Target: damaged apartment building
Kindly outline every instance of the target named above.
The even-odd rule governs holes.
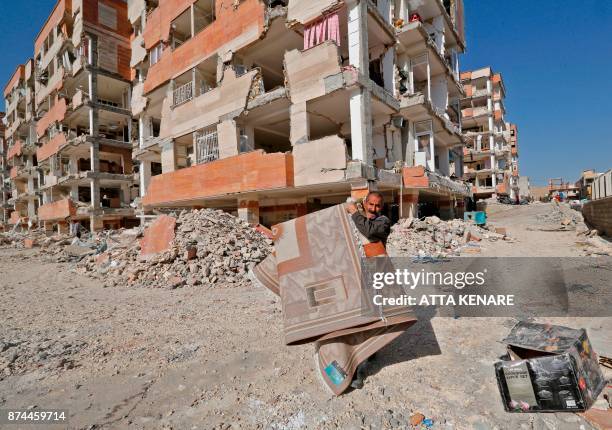
[[[506,93],[502,75],[494,72],[489,66],[474,71],[462,72],[461,77],[465,91],[465,98],[461,101],[462,117],[462,127],[466,142],[464,150],[464,178],[472,187],[473,194],[476,199],[485,199],[494,196],[506,196],[515,201],[519,195],[518,142],[518,131],[516,125],[504,121],[505,111],[504,101]]]
[[[5,137],[7,147],[5,157],[6,167],[8,171],[8,181],[3,184],[10,193],[9,198],[5,201],[6,209],[10,211],[10,216],[4,221],[12,225],[26,225],[36,222],[39,203],[37,192],[38,188],[38,181],[36,153],[36,146],[34,98],[34,78],[33,59],[18,66],[5,87],[4,92],[6,114],[5,119],[6,124]]]
[[[8,201],[10,198],[11,185],[8,166],[6,157],[8,148],[5,136],[6,127],[5,122],[5,112],[0,112],[0,231],[3,231],[8,223],[10,217],[12,206]]]
[[[461,103],[465,96],[459,73],[459,56],[465,48],[462,0],[294,0],[282,1],[244,0],[128,0],[128,16],[133,28],[130,65],[133,69],[131,109],[138,137],[133,154],[139,165],[141,203],[144,210],[184,207],[213,207],[230,211],[253,223],[275,224],[346,200],[347,196],[359,197],[374,189],[383,192],[394,217],[435,214],[445,217],[459,215],[472,190],[459,180],[463,175],[463,136],[461,132]]]
[[[18,68],[6,87],[8,156],[14,188],[13,197],[14,204],[13,223],[26,218],[39,223],[47,229],[65,230],[69,221],[78,220],[93,230],[135,224],[134,209],[129,206],[138,193],[132,162],[130,95],[131,90],[130,47],[131,26],[127,18],[127,2],[120,0],[59,0],[34,41],[34,58]]]

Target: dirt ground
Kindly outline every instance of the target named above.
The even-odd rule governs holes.
[[[92,429],[142,428],[195,429],[260,428],[264,429],[337,428],[409,428],[408,419],[416,411],[433,420],[433,429],[591,429],[590,425],[576,414],[505,414],[494,377],[493,364],[505,351],[500,341],[517,320],[509,318],[441,318],[426,314],[393,344],[380,351],[369,365],[364,388],[333,399],[321,387],[314,371],[313,345],[284,346],[280,305],[270,292],[255,287],[225,288],[201,286],[174,290],[124,287],[104,288],[102,284],[72,272],[70,263],[53,263],[39,251],[0,247],[0,408],[69,409],[69,428]],[[546,205],[512,207],[491,217],[491,222],[506,227],[516,242],[483,243],[483,256],[581,256],[575,232],[550,232],[526,230]],[[551,322],[588,329],[596,350],[610,340],[611,318],[560,318]]]

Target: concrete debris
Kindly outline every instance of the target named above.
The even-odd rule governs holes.
[[[142,228],[124,229],[99,232],[82,239],[70,237],[66,234],[57,234],[47,237],[43,229],[36,229],[20,232],[8,232],[0,234],[0,244],[21,248],[31,248],[36,247],[53,261],[75,263],[76,272],[101,280],[106,287],[125,285],[175,289],[186,286],[202,286],[222,285],[239,286],[249,282],[247,274],[251,267],[263,260],[272,251],[272,241],[262,233],[240,219],[220,210],[203,209],[190,211],[184,210],[177,216],[162,215],[144,232]],[[166,231],[162,234],[154,234],[159,226]]]
[[[141,229],[126,230],[112,233],[105,239],[109,249],[89,255],[77,264],[76,271],[102,280],[107,288],[124,285],[174,289],[183,287],[200,285],[207,287],[218,285],[239,286],[249,282],[247,274],[251,267],[264,259],[271,251],[272,242],[245,222],[220,210],[203,209],[190,211],[184,210],[176,217],[170,217],[176,224],[174,238],[165,251],[141,258],[141,241],[135,240],[143,234]],[[70,257],[64,252],[59,258],[70,261]]]
[[[535,223],[526,229],[532,231],[558,232],[571,231],[575,231],[579,235],[589,235],[589,229],[585,224],[581,213],[574,210],[566,203],[561,203],[554,201],[549,205],[550,211],[546,213],[540,214],[535,217]]]
[[[18,374],[33,370],[56,371],[66,370],[74,368],[77,360],[76,357],[87,345],[85,341],[68,340],[67,338],[56,340],[52,340],[45,337],[33,335],[25,339],[18,339],[4,340],[0,341],[0,381],[11,375]]]
[[[502,240],[513,241],[506,233],[506,229],[491,225],[482,227],[459,219],[444,221],[434,215],[423,219],[411,219],[401,220],[393,227],[388,242],[389,247],[399,256],[403,255],[418,256],[443,257],[457,255],[464,253],[472,254],[480,252],[480,246],[477,242]]]
[[[27,249],[36,248],[46,249],[69,244],[72,239],[66,234],[55,234],[51,236],[46,235],[43,229],[30,229],[32,230],[15,231],[11,231],[0,233],[0,245],[8,245],[17,248]]]

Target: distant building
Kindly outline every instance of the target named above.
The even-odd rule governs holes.
[[[568,182],[564,182],[562,178],[553,178],[549,179],[548,190],[548,195],[549,199],[557,198],[562,201],[571,200],[575,200],[579,199],[579,190],[577,186]]]
[[[517,126],[504,120],[505,112],[504,100],[506,92],[501,73],[494,73],[490,66],[461,73],[461,79],[464,86],[466,97],[461,100],[462,129],[466,143],[464,150],[464,180],[470,184],[475,198],[480,199],[487,198],[497,195],[505,195],[514,200],[518,197],[519,189]]]
[[[588,169],[583,171],[579,180],[575,184],[579,191],[579,198],[591,200],[592,198],[592,185],[594,180],[600,175],[591,169]]]

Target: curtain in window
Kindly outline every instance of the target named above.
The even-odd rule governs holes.
[[[340,26],[338,13],[333,13],[322,18],[306,26],[304,32],[304,49],[308,49],[322,43],[327,40],[333,40],[340,47]]]

